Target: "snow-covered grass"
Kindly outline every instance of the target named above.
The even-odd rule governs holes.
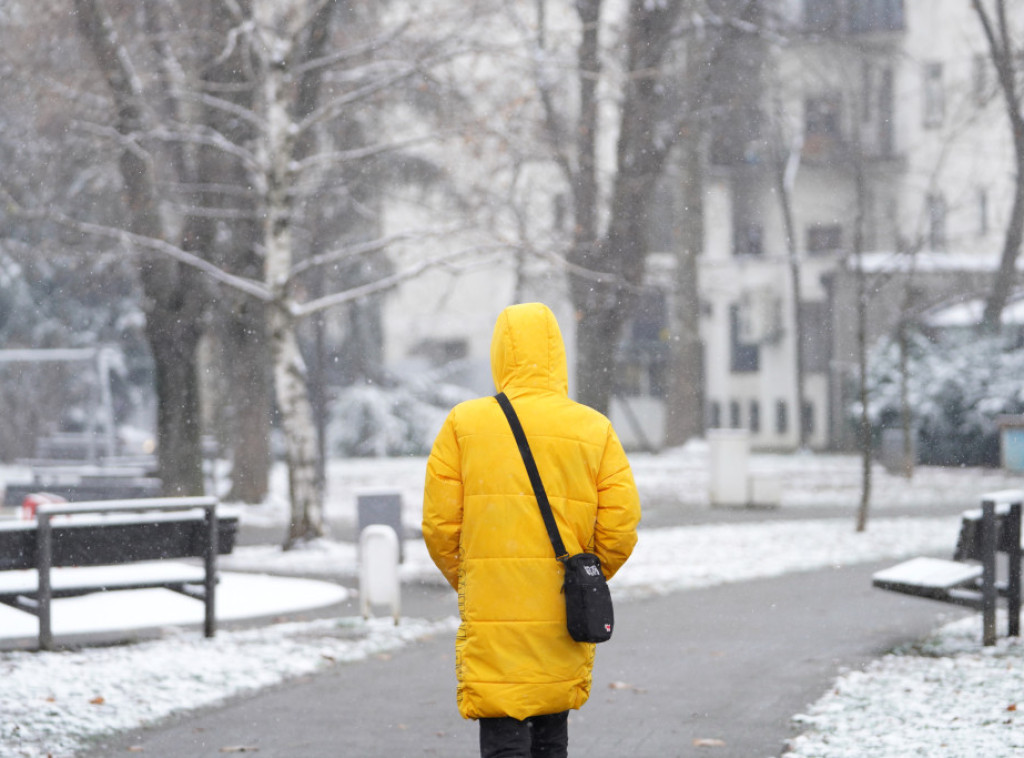
[[[720,524],[642,530],[634,553],[610,585],[618,598],[634,598],[820,568],[952,551],[959,520],[948,517],[876,518],[867,533],[857,534],[847,519],[829,519]],[[242,547],[220,560],[223,568],[236,571],[262,571],[282,575],[310,576],[317,575],[352,578],[357,575],[356,550],[353,544],[321,540],[308,544],[305,549],[285,552],[272,545]],[[405,560],[400,570],[403,581],[445,583],[420,540],[405,542]],[[673,562],[665,562],[667,554],[676,557]]]
[[[872,468],[872,512],[879,513],[894,509],[920,509],[923,514],[936,507],[976,507],[980,493],[1024,487],[1024,476],[998,469],[919,467],[911,480],[889,473],[877,463]],[[791,455],[755,453],[750,456],[750,474],[775,477],[780,485],[780,508],[792,510],[807,507],[856,508],[860,498],[861,475],[859,458],[850,455],[809,453]],[[385,490],[402,493],[404,524],[418,527],[426,463],[424,457],[333,459],[327,469],[328,484],[325,514],[330,521],[355,523],[359,493]],[[698,510],[709,508],[709,448],[703,441],[695,441],[683,447],[670,449],[658,454],[632,453],[630,459],[645,510],[669,509]],[[287,524],[286,472],[280,465],[272,471],[272,494],[262,506],[245,508],[246,523],[275,527]]]
[[[133,645],[58,653],[0,652],[0,758],[47,755],[68,757],[89,739],[280,682],[287,678],[390,650],[428,635],[453,633],[454,618],[404,620],[396,629],[390,622],[347,619],[271,625],[257,629],[221,633],[215,640],[202,640],[193,632],[173,632],[161,639]],[[1024,645],[1003,640],[995,649],[981,649],[978,619],[971,618],[938,632],[932,640],[881,659],[865,670],[843,673],[832,691],[797,720],[808,732],[792,741],[792,756],[830,758],[854,756],[965,755],[1009,756],[1022,747],[1015,708],[1024,669]],[[619,600],[803,570],[951,551],[957,528],[956,517],[930,515],[930,504],[974,506],[982,492],[1020,486],[1020,477],[994,471],[921,469],[912,482],[875,470],[875,515],[866,534],[854,534],[851,519],[802,519],[645,529],[633,557],[612,583]],[[804,506],[854,506],[859,484],[856,459],[842,456],[753,456],[753,470],[778,476],[783,485],[781,508],[797,511]],[[421,458],[334,462],[330,468],[328,516],[337,520],[354,519],[357,492],[385,487],[403,492],[405,523],[418,524],[424,462]],[[646,503],[654,508],[701,508],[707,504],[706,448],[692,446],[657,456],[633,456],[634,470]],[[303,550],[283,553],[274,545],[243,547],[224,560],[225,569],[337,578],[355,576],[355,546],[325,539]],[[277,527],[285,524],[282,471],[274,470],[274,494],[263,507],[246,509],[243,523]],[[441,581],[420,541],[408,541],[402,581]],[[897,506],[921,509],[921,517],[886,517],[885,511]],[[677,558],[666,566],[666,554]]]
[[[977,618],[969,617],[948,625],[923,642],[885,656],[860,671],[848,671],[838,678],[833,689],[805,713],[795,717],[795,723],[808,730],[791,741],[785,758],[905,758],[909,756],[942,756],[946,758],[1006,758],[1024,753],[1024,661],[1024,640],[1001,638],[995,647],[982,648]]]

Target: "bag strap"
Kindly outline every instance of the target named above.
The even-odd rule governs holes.
[[[562,540],[556,523],[538,470],[523,429],[514,408],[505,393],[501,392],[495,396],[505,414],[515,438],[524,463],[551,542],[554,549],[557,560],[563,561],[569,557]]]

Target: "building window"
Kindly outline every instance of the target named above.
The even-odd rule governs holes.
[[[763,254],[763,240],[762,227],[757,224],[741,224],[736,227],[734,244],[736,256],[759,256]]]
[[[709,406],[709,428],[721,428],[721,409],[719,401],[712,401]]]
[[[851,0],[850,7],[850,32],[855,33],[861,33],[883,31],[899,31],[904,28],[903,17],[903,0]]]
[[[805,136],[809,138],[813,137],[829,139],[837,139],[840,135],[840,99],[837,94],[831,93],[812,97],[808,97],[805,101]]]
[[[871,121],[873,114],[873,99],[875,75],[874,68],[870,62],[864,61],[861,68],[861,120],[866,123]]]
[[[978,225],[978,235],[983,237],[987,235],[989,231],[989,217],[987,188],[978,188],[977,195]]]
[[[933,251],[944,251],[946,247],[946,204],[944,198],[940,193],[927,195],[926,205],[929,245]]]
[[[925,63],[923,69],[923,127],[928,128],[936,128],[942,125],[944,119],[945,103],[943,80],[943,63]]]
[[[740,403],[733,399],[729,404],[729,424],[730,428],[737,429],[741,427],[741,414]]]
[[[879,154],[883,156],[891,156],[895,149],[894,126],[894,75],[892,69],[887,67],[882,70],[878,90],[878,146]]]
[[[814,434],[815,423],[814,408],[812,403],[808,401],[803,404],[801,419],[803,431],[804,435],[808,437]]]
[[[783,400],[778,400],[776,403],[776,416],[775,420],[776,432],[779,435],[785,435],[788,431],[788,410],[786,402]]]
[[[747,373],[759,371],[759,346],[755,344],[746,344],[740,340],[740,307],[734,304],[730,306],[730,334],[731,356],[731,372],[736,373]]]
[[[803,13],[803,19],[805,30],[809,32],[835,32],[840,29],[841,11],[839,0],[804,0]]]
[[[760,406],[758,400],[751,400],[749,404],[749,416],[748,421],[750,432],[756,434],[760,432]]]
[[[806,248],[809,254],[819,254],[837,251],[841,249],[842,241],[842,227],[838,224],[820,224],[808,226]]]

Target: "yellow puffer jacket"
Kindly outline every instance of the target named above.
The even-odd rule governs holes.
[[[460,712],[466,718],[510,716],[519,719],[578,708],[588,699],[595,645],[573,641],[566,629],[561,563],[557,561],[512,432],[496,399],[489,397],[461,403],[452,410],[434,444],[427,467],[422,532],[433,560],[459,594],[461,623],[456,642],[457,699]],[[641,507],[629,464],[609,421],[601,414],[568,398],[565,350],[557,321],[547,306],[536,303],[507,307],[497,320],[490,354],[496,386],[510,397],[525,430],[566,549],[571,553],[596,552],[609,579],[627,559],[635,544]]]

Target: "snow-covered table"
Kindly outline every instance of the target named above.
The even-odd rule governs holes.
[[[236,515],[218,515],[216,497],[164,498],[39,505],[36,521],[0,523],[0,602],[39,618],[39,645],[43,650],[52,648],[50,606],[52,599],[120,589],[167,588],[205,602],[204,631],[207,637],[213,636],[216,628],[214,602],[217,577],[216,556],[232,551],[238,526]],[[183,558],[204,558],[202,567],[167,560]]]

